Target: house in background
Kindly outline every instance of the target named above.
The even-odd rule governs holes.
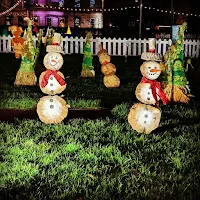
[[[18,25],[24,25],[23,18],[28,14],[34,21],[39,26],[45,26],[60,27],[69,25],[71,27],[103,29],[103,14],[101,9],[102,3],[101,5],[101,0],[26,0],[24,6],[19,5],[13,10],[11,12],[0,18],[0,25],[8,24],[7,25],[13,24]],[[14,5],[18,0],[2,0],[2,5],[0,11],[1,12]]]

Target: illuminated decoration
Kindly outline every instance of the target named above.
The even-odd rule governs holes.
[[[6,14],[10,12],[14,9],[19,5],[22,3],[23,5],[24,0],[19,0],[16,2],[17,3],[12,6],[12,7],[1,13],[0,12],[0,16],[6,15]]]
[[[170,101],[176,102],[189,103],[190,99],[193,96],[190,94],[189,83],[185,75],[184,62],[184,33],[187,26],[187,22],[184,22],[179,29],[177,42],[170,47],[168,49],[164,56],[164,63],[163,63],[165,70],[166,68],[163,79],[163,83],[164,89]]]
[[[76,28],[77,27],[80,28],[81,18],[79,17],[75,17],[74,23]]]
[[[71,8],[67,7],[62,9],[65,10],[69,11],[70,10],[76,12],[86,12],[84,11],[92,12],[96,11],[97,12],[102,12],[102,9],[100,8],[94,8],[96,9],[92,8],[88,9],[80,8],[80,1],[81,0],[75,0],[75,3],[77,2],[76,1],[78,2],[76,3],[78,4],[74,4],[74,6],[75,8]],[[138,9],[141,7],[137,6],[130,6],[128,7],[112,8],[103,9],[104,12],[121,11],[119,10],[124,11],[125,11],[129,9]],[[146,7],[145,5],[144,9],[153,10],[157,12],[167,13],[171,14],[171,11],[168,10],[158,9],[154,7]],[[185,16],[191,16],[200,17],[200,14],[189,13],[191,14],[186,13],[174,12],[174,14]],[[59,9],[59,7],[51,6],[51,7],[47,5],[38,4],[36,5],[44,8],[47,8],[55,10],[55,9]],[[79,7],[79,9],[78,9],[75,7]]]
[[[71,35],[71,33],[70,26],[68,24],[67,33],[65,34],[70,35]]]
[[[2,36],[6,36],[7,38],[8,34],[8,31],[6,26],[4,26],[2,34]]]
[[[22,28],[14,25],[8,27],[9,31],[11,31],[12,35],[14,36],[11,40],[11,45],[13,49],[13,51],[15,52],[15,56],[18,60],[19,59],[21,58],[24,51],[24,42],[25,42],[24,38],[21,38],[21,35],[23,32]]]
[[[59,19],[59,26],[63,28],[65,27],[65,20],[63,19]]]
[[[161,112],[159,108],[157,108],[159,105],[159,100],[161,99],[163,103],[163,104],[167,104],[169,100],[168,99],[164,91],[161,87],[161,83],[155,80],[160,76],[161,72],[161,68],[160,64],[155,61],[153,55],[151,60],[146,61],[141,65],[140,70],[143,76],[139,84],[137,85],[135,93],[136,97],[141,103],[134,104],[130,111],[128,115],[128,121],[132,128],[138,132],[141,133],[149,134],[159,126],[161,116]],[[150,39],[149,42],[149,50],[151,54],[156,54],[154,39]],[[155,107],[151,105],[155,105],[157,107]]]
[[[64,2],[66,1],[62,0],[59,0],[59,7],[64,7]]]
[[[77,7],[80,8],[80,0],[75,0],[74,3],[74,7],[77,8]]]
[[[41,30],[38,38],[38,42],[36,48],[35,48],[32,35],[32,26],[33,24],[31,19],[27,17],[23,19],[28,23],[27,36],[27,38],[25,42],[24,43],[24,51],[22,55],[22,58],[19,70],[18,70],[14,84],[18,86],[18,85],[22,85],[31,86],[36,85],[37,81],[37,78],[36,78],[34,69],[36,61],[37,61],[38,55],[40,51],[40,47],[42,39],[42,35],[43,33]]]
[[[101,69],[102,73],[105,75],[103,81],[104,85],[108,88],[115,88],[120,86],[120,79],[115,75],[116,71],[116,68],[114,64],[110,63],[111,59],[109,55],[108,54],[107,50],[103,49],[102,45],[99,45],[99,47],[100,51],[98,53],[99,61],[102,66]]]
[[[93,63],[93,57],[91,49],[92,32],[88,32],[86,36],[86,41],[84,45],[84,54],[82,66],[81,77],[95,77],[95,73]]]
[[[66,88],[66,84],[64,75],[59,71],[63,64],[63,58],[61,54],[65,54],[64,53],[61,46],[60,45],[62,41],[62,36],[58,33],[54,33],[54,35],[52,39],[52,44],[47,46],[47,53],[44,58],[44,66],[45,66],[47,70],[40,75],[39,81],[39,85],[41,90],[44,94],[48,94],[50,96],[45,96],[40,99],[37,105],[37,113],[41,121],[46,124],[56,124],[61,122],[66,118],[68,114],[68,110],[69,106],[64,99],[57,95],[58,94],[62,93]]]
[[[95,5],[95,0],[90,0],[90,6],[92,9]]]

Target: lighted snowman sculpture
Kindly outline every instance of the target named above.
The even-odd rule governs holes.
[[[138,132],[141,133],[149,134],[159,126],[161,116],[161,112],[158,107],[160,98],[164,104],[168,104],[168,100],[166,95],[161,87],[161,83],[156,80],[160,75],[161,71],[161,65],[156,61],[161,61],[163,56],[155,52],[156,41],[153,37],[153,39],[149,39],[149,51],[142,54],[141,58],[146,61],[141,65],[140,70],[143,76],[135,91],[136,97],[141,103],[137,103],[133,105],[133,106],[130,110],[128,117],[128,121],[132,128]]]
[[[55,124],[59,123],[65,119],[63,118],[66,118],[68,114],[68,108],[70,107],[63,98],[57,95],[61,93],[65,90],[66,86],[64,75],[59,71],[63,64],[63,58],[61,54],[65,54],[64,53],[60,45],[62,38],[60,34],[58,33],[54,33],[54,35],[52,39],[52,44],[47,46],[47,52],[48,52],[45,56],[43,62],[47,70],[43,72],[40,76],[39,81],[39,85],[42,92],[48,95],[41,98],[37,105],[37,112],[39,117],[41,121],[47,124]]]

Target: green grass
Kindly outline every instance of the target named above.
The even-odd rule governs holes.
[[[102,120],[89,120],[79,119],[69,120],[66,124],[54,125],[45,125],[36,120],[16,120],[14,124],[8,123],[0,123],[1,144],[0,147],[1,156],[0,171],[1,175],[0,188],[0,193],[4,195],[9,194],[11,199],[75,199],[79,196],[89,199],[189,199],[195,199],[199,196],[200,166],[199,160],[200,154],[199,143],[200,139],[199,130],[200,106],[194,102],[190,105],[176,104],[162,107],[162,119],[160,124],[159,133],[156,131],[150,135],[142,135],[132,130],[126,119],[126,112],[122,115],[117,115],[116,113],[122,110],[129,108],[129,104],[122,104],[112,110],[116,115],[113,119],[109,118]]]

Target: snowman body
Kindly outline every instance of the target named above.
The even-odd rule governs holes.
[[[167,99],[165,94],[161,87],[160,83],[156,80],[159,76],[161,72],[161,68],[159,64],[157,62],[153,61],[146,61],[141,65],[140,70],[143,76],[140,83],[138,85],[135,92],[136,98],[142,103],[138,103],[133,106],[132,107],[128,115],[128,121],[132,128],[138,132],[141,133],[149,134],[155,129],[159,126],[161,116],[161,112],[159,108],[153,106],[151,105],[155,105],[158,106],[158,102],[161,98],[164,103],[167,103]]]
[[[37,112],[39,117],[41,121],[47,124],[55,124],[59,123],[64,120],[68,113],[68,110],[69,106],[64,99],[59,96],[55,95],[61,93],[65,90],[66,86],[64,75],[59,71],[63,64],[63,58],[61,54],[59,53],[63,53],[60,46],[57,46],[58,42],[58,38],[60,38],[60,36],[56,33],[54,37],[54,44],[57,44],[55,45],[48,45],[47,48],[47,53],[44,58],[44,66],[45,66],[47,70],[43,72],[40,76],[39,81],[39,85],[42,92],[49,95],[41,98],[37,105]]]

